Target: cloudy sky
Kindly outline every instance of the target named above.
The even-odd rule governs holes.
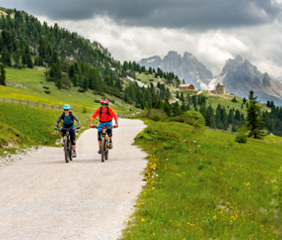
[[[282,0],[141,0],[57,0],[1,0],[0,6],[8,8],[16,8],[27,12],[52,25],[56,22],[61,26],[72,32],[76,32],[92,41],[98,41],[111,52],[114,58],[122,61],[126,60],[139,61],[144,58],[156,55],[163,57],[171,50],[177,51],[181,55],[186,51],[191,53],[204,64],[216,75],[220,73],[226,60],[230,58],[235,58],[238,53],[243,59],[247,59],[257,66],[260,71],[267,72],[274,78],[282,78]]]

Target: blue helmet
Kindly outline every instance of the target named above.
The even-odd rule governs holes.
[[[71,109],[69,104],[65,104],[63,107],[64,110],[70,110]]]

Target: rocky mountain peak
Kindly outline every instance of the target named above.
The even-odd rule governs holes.
[[[226,91],[233,93],[241,97],[248,97],[250,89],[254,91],[255,95],[259,97],[258,99],[264,102],[268,100],[275,100],[276,104],[282,104],[282,84],[279,82],[274,80],[266,73],[261,73],[251,62],[247,60],[243,60],[241,56],[237,55],[235,59],[231,59],[227,60],[225,65],[217,81],[223,83],[226,87]]]
[[[181,80],[184,79],[186,83],[190,83],[194,85],[196,89],[200,89],[200,82],[208,83],[208,79],[212,79],[213,75],[211,71],[207,69],[205,65],[198,61],[196,57],[195,57],[190,53],[184,51],[183,57],[175,51],[169,51],[168,53],[160,63],[159,67],[165,71],[169,72],[173,72],[178,75]],[[152,62],[152,57],[150,58],[140,60],[140,66],[145,65],[146,68],[153,67],[155,62]]]
[[[243,60],[241,56],[239,55],[237,55],[236,58],[237,61],[242,62],[243,62]]]
[[[236,68],[244,63],[242,57],[239,55],[237,55],[235,59],[228,59],[226,62],[224,67],[223,68],[221,75],[222,76],[228,72],[228,71],[235,70]]]

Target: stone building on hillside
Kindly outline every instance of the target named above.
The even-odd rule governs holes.
[[[179,90],[194,90],[194,85],[192,84],[183,84],[179,85]]]
[[[225,94],[226,93],[225,89],[225,85],[221,84],[223,83],[218,83],[215,90],[211,91],[215,94]]]

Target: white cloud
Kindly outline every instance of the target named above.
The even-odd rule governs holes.
[[[279,40],[282,39],[282,25],[278,23],[256,27],[240,28],[228,30],[212,30],[205,32],[192,32],[182,29],[155,28],[145,27],[134,27],[118,25],[111,19],[103,17],[97,17],[89,20],[73,21],[56,21],[60,26],[65,28],[72,32],[76,32],[92,41],[98,41],[111,52],[113,57],[121,61],[140,61],[140,60],[157,54],[163,58],[170,50],[177,51],[180,55],[186,51],[191,53],[211,70],[214,75],[218,75],[221,71],[226,60],[230,58],[235,58],[238,53],[244,58],[242,59],[247,59],[257,66],[260,71],[267,72],[272,76],[277,78],[282,76],[282,59],[280,60],[282,52],[282,45]],[[41,20],[53,25],[56,22],[44,17],[37,17]]]

